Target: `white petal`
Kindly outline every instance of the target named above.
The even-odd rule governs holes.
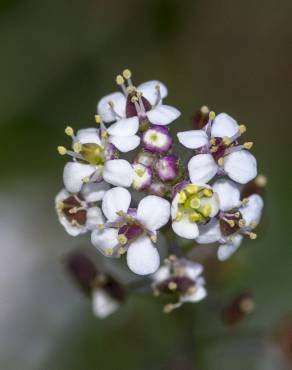
[[[248,202],[246,206],[241,207],[240,211],[244,220],[246,221],[247,227],[251,222],[255,222],[258,224],[260,220],[264,204],[263,200],[259,195],[255,194],[252,195],[248,197]]]
[[[159,283],[163,281],[164,280],[168,279],[170,276],[170,270],[169,266],[161,266],[152,276],[151,274],[151,278],[155,283]]]
[[[63,189],[59,192],[58,192],[55,198],[55,203],[57,206],[57,202],[58,203],[69,197],[70,197],[71,194],[65,189]]]
[[[231,137],[238,133],[239,127],[238,123],[231,117],[227,114],[225,113],[221,113],[216,116],[214,122],[212,123],[211,134],[212,137]]]
[[[175,108],[171,106],[165,105],[157,105],[156,107],[146,113],[149,120],[152,124],[161,125],[168,125],[179,117],[181,113]]]
[[[154,195],[150,195],[143,198],[140,202],[137,209],[137,217],[146,228],[153,231],[159,229],[167,223],[170,217],[170,203],[166,200],[160,197]]]
[[[123,118],[125,117],[126,99],[124,95],[120,92],[116,92],[103,97],[98,103],[97,108],[98,114],[100,114],[101,115],[104,122],[111,122],[116,120],[118,118],[113,114],[112,110],[109,105],[109,101],[113,103],[113,109]]]
[[[185,270],[186,276],[195,281],[198,277],[203,271],[203,267],[201,264],[184,259],[182,259],[182,264]]]
[[[218,195],[220,204],[220,209],[223,211],[227,211],[240,206],[241,202],[240,201],[240,193],[239,186],[235,183],[229,180],[225,179],[222,179],[218,180],[213,184],[213,188],[214,192]]]
[[[135,273],[141,275],[146,275],[154,273],[158,268],[160,263],[160,259],[159,254],[157,250],[152,243],[148,236],[142,236],[131,243],[127,252],[127,263],[129,268]]]
[[[103,172],[103,176],[104,180],[112,185],[118,186],[122,186],[127,187],[131,186],[133,179],[133,171],[134,171],[130,163],[125,160],[121,159],[117,159],[113,160],[107,161],[104,167]]]
[[[140,143],[140,138],[138,135],[135,135],[131,136],[111,136],[109,140],[109,142],[113,144],[119,151],[124,152],[128,152],[138,147]]]
[[[175,219],[178,211],[178,205],[179,193],[177,193],[174,198],[171,204],[171,216],[173,220]]]
[[[98,207],[91,207],[87,210],[86,219],[86,227],[90,230],[91,230],[95,229],[98,224],[103,224],[104,222],[104,218],[102,214],[101,209]]]
[[[177,133],[177,135],[179,142],[187,148],[192,149],[196,149],[204,146],[209,143],[208,142],[208,137],[204,130],[191,130]]]
[[[107,293],[102,289],[95,289],[93,292],[92,296],[93,312],[97,317],[101,319],[105,318],[116,311],[119,307],[119,303],[115,300]]]
[[[156,80],[153,80],[140,84],[137,88],[138,91],[142,92],[143,96],[149,101],[152,106],[156,104],[157,98],[157,93],[156,86],[159,85],[160,89],[160,94],[162,99],[166,97],[168,93],[167,87],[162,83],[161,82]]]
[[[130,118],[126,118],[118,120],[118,121],[110,126],[107,130],[110,135],[117,136],[131,136],[136,134],[139,128],[139,122],[138,117],[132,117]]]
[[[96,168],[95,166],[80,163],[76,162],[69,162],[65,165],[63,175],[63,181],[65,186],[67,190],[73,193],[76,193],[80,191],[83,184],[83,183],[82,179],[85,177],[89,177],[95,172]]]
[[[218,258],[220,261],[224,261],[228,259],[232,254],[234,254],[239,247],[243,238],[242,235],[236,235],[233,240],[232,242],[220,245],[218,248],[217,253]]]
[[[190,220],[184,219],[180,221],[173,221],[172,226],[174,232],[181,237],[188,239],[194,239],[198,236],[199,232],[199,230],[197,224],[189,221]]]
[[[96,183],[88,183],[84,184],[81,190],[81,194],[82,194],[84,199],[88,202],[95,202],[100,201],[103,197],[106,191],[110,189],[110,185],[103,181]]]
[[[183,302],[191,302],[193,303],[198,302],[202,300],[207,296],[207,292],[204,286],[198,286],[195,292],[196,293],[194,293],[190,295],[181,296],[180,301]]]
[[[188,169],[190,178],[192,183],[206,183],[212,179],[216,174],[217,173],[218,167],[211,154],[199,154],[194,156],[190,159],[190,160],[188,164]]]
[[[78,130],[76,135],[74,139],[74,142],[79,142],[82,144],[90,143],[94,143],[100,145],[101,143],[100,137],[99,134],[99,130],[95,128],[89,128],[85,129],[82,129]]]
[[[91,236],[91,241],[94,246],[104,255],[108,257],[117,257],[118,255],[119,244],[118,241],[118,229],[109,228],[108,229],[100,230],[93,230]]]
[[[233,180],[241,184],[245,184],[255,178],[257,174],[257,163],[255,157],[250,153],[246,150],[241,150],[232,153],[224,157],[224,169],[228,176]]]
[[[219,208],[219,198],[217,194],[215,192],[212,197],[208,198],[205,197],[201,199],[201,206],[210,205],[211,207],[211,211],[209,217],[214,217],[218,213],[220,209]]]
[[[65,229],[68,234],[74,237],[87,232],[88,230],[86,226],[77,225],[73,225],[69,222],[65,216],[59,215],[59,221],[61,224]]]
[[[103,212],[107,218],[107,219],[111,221],[115,221],[119,216],[117,214],[118,211],[122,211],[126,213],[127,213],[128,210],[131,202],[131,195],[129,191],[128,190],[121,187],[116,187],[107,191],[105,195],[104,196],[102,203],[102,208]]]
[[[200,244],[206,244],[213,243],[217,241],[221,238],[221,234],[219,221],[217,219],[213,219],[205,225],[199,226],[199,235],[197,239],[195,240]]]

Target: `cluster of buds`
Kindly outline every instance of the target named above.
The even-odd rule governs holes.
[[[157,241],[159,233],[176,240],[176,245],[191,240],[196,244],[218,244],[217,255],[219,260],[226,260],[237,250],[245,235],[254,240],[257,236],[254,230],[260,221],[263,205],[262,190],[266,182],[265,176],[257,174],[257,161],[250,152],[253,142],[241,142],[241,137],[246,131],[246,126],[238,123],[226,113],[216,114],[205,106],[193,118],[194,129],[177,133],[177,138],[183,149],[190,152],[190,159],[184,164],[179,151],[174,152],[175,138],[168,126],[182,115],[177,109],[163,103],[168,94],[167,87],[160,81],[151,81],[134,86],[130,70],[124,70],[115,80],[121,90],[105,96],[98,102],[95,117],[95,127],[80,129],[75,133],[73,127],[67,126],[64,133],[72,139],[71,149],[59,145],[58,152],[62,155],[69,155],[70,161],[66,163],[63,173],[64,188],[56,196],[56,207],[59,220],[69,234],[73,236],[90,232],[92,243],[103,256],[113,258],[125,256],[129,269],[136,274],[153,276],[154,293],[169,293],[177,295],[178,301],[165,306],[167,313],[187,301],[194,302],[203,299],[206,295],[204,279],[200,276],[203,270],[202,266],[185,259],[168,258],[164,266],[160,267],[160,255]],[[134,153],[124,159],[124,153]],[[137,205],[137,194],[142,195]]]

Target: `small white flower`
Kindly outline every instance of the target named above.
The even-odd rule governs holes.
[[[86,196],[83,196],[82,193],[78,195],[69,193],[67,190],[63,189],[57,195],[55,199],[55,204],[58,216],[60,222],[64,227],[68,234],[75,236],[85,233],[90,230],[93,230],[96,226],[98,224],[103,222],[103,217],[100,208],[89,202],[85,199],[90,199],[91,195],[87,190]]]
[[[122,88],[122,92],[116,92],[103,97],[98,103],[97,108],[98,112],[103,118],[105,122],[110,122],[122,120],[123,123],[134,122],[136,126],[139,121],[142,122],[148,119],[152,124],[161,125],[167,125],[179,117],[180,113],[176,108],[162,103],[163,99],[167,96],[168,92],[166,86],[162,83],[155,80],[143,83],[136,88],[133,84],[131,78],[131,72],[128,70],[123,71],[123,76],[119,75],[116,79],[118,85]],[[131,126],[127,124],[125,130],[125,131]]]
[[[140,201],[137,209],[130,208],[131,199],[131,195],[128,190],[120,187],[115,187],[106,192],[102,202],[102,209],[107,221],[98,226],[98,229],[93,231],[91,238],[93,245],[97,247],[105,256],[114,257],[118,257],[127,252],[127,263],[129,268],[136,274],[145,275],[155,272],[159,266],[160,260],[158,252],[153,243],[157,238],[157,231],[168,222],[170,214],[170,205],[168,201],[157,196],[147,196]]]
[[[164,312],[169,313],[174,309],[180,307],[183,303],[188,302],[194,303],[200,301],[206,297],[207,293],[205,287],[205,280],[201,275],[203,271],[203,266],[197,263],[189,261],[183,258],[178,259],[174,256],[170,256],[165,262],[163,266],[160,267],[156,273],[151,276],[153,282],[152,287],[155,295],[163,294],[172,295],[176,297],[178,296],[178,302],[170,303],[164,306]]]
[[[94,315],[101,319],[105,318],[110,315],[117,311],[120,306],[120,303],[116,300],[108,293],[103,289],[102,288],[98,288],[93,290],[92,295],[92,306]]]
[[[64,168],[63,177],[64,184],[67,190],[73,193],[78,193],[81,189],[83,184],[100,183],[99,188],[108,188],[104,181],[112,185],[130,187],[133,180],[133,169],[129,162],[123,159],[117,159],[117,151],[113,143],[115,136],[110,136],[102,123],[100,130],[93,128],[83,129],[79,130],[75,136],[72,129],[71,136],[73,140],[73,151],[67,150],[63,147],[57,148],[61,154],[68,154],[73,157],[73,161],[66,164]]]
[[[217,214],[219,210],[219,204],[217,195],[215,194],[210,186],[206,185],[186,184],[177,193],[173,199],[171,209],[172,223],[172,227],[175,233],[183,238],[194,239],[198,237],[199,233],[199,229],[198,225],[206,223],[211,218]]]
[[[218,259],[222,261],[228,259],[239,247],[243,239],[244,234],[254,240],[257,236],[253,231],[260,221],[263,207],[263,200],[259,195],[255,194],[251,195],[242,201],[240,199],[240,189],[238,185],[229,180],[222,179],[217,181],[213,184],[213,190],[218,194],[220,206],[220,211],[217,216],[207,224],[200,227],[200,236],[196,239],[198,243],[204,244],[219,241],[220,245],[218,249]]]
[[[233,180],[241,184],[245,184],[257,176],[257,163],[255,157],[247,151],[252,147],[252,142],[247,142],[242,145],[239,144],[237,140],[246,130],[244,125],[239,126],[235,120],[225,113],[222,113],[214,118],[211,114],[208,124],[200,130],[192,130],[178,133],[177,136],[181,144],[190,149],[194,149],[196,153],[190,160],[188,164],[189,175],[192,182],[197,183],[206,183],[212,179],[215,175],[227,175]]]

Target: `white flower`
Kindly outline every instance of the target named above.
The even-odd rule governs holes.
[[[203,224],[218,213],[219,209],[219,204],[217,196],[209,185],[186,184],[177,193],[173,199],[171,209],[172,223],[172,227],[175,233],[183,238],[194,239],[198,237],[199,233],[199,229],[198,225]]]
[[[130,208],[131,199],[131,195],[128,190],[120,187],[115,187],[106,192],[102,202],[102,209],[107,221],[103,224],[99,225],[98,229],[93,231],[91,238],[93,245],[97,247],[102,254],[112,257],[117,257],[127,252],[127,263],[129,268],[136,274],[145,275],[155,272],[159,266],[160,260],[158,252],[153,243],[157,238],[156,234],[158,230],[168,222],[170,214],[170,205],[168,201],[157,196],[147,196],[140,201],[137,209]]]
[[[63,189],[57,195],[55,199],[55,204],[58,216],[60,222],[64,227],[68,234],[75,236],[85,233],[90,230],[93,230],[97,224],[103,222],[103,217],[100,208],[89,202],[85,199],[89,199],[93,195],[88,192],[83,198],[82,194],[77,195],[69,193],[67,190]]]
[[[84,184],[95,183],[100,183],[99,187],[106,189],[109,187],[102,180],[112,185],[128,187],[131,186],[133,179],[133,169],[129,162],[123,159],[117,159],[117,151],[115,147],[110,141],[113,141],[102,124],[100,130],[93,128],[83,129],[79,130],[75,136],[72,129],[69,132],[73,140],[73,151],[67,150],[63,147],[58,148],[60,154],[68,154],[73,157],[73,161],[66,164],[64,168],[63,177],[64,184],[67,190],[73,193],[78,193]]]
[[[110,315],[116,311],[117,311],[120,306],[119,302],[116,300],[109,294],[103,289],[95,289],[92,293],[92,303],[93,311],[94,315],[101,319],[105,318]]]
[[[211,115],[208,123],[200,130],[192,130],[178,133],[177,136],[181,144],[190,149],[194,149],[196,154],[190,160],[188,164],[188,169],[190,178],[193,183],[206,183],[212,179],[215,175],[227,175],[233,180],[241,184],[245,184],[257,176],[257,163],[255,157],[247,151],[252,147],[252,142],[247,142],[240,146],[237,140],[246,130],[245,125],[238,125],[235,120],[225,113],[222,113],[215,117]]]
[[[253,231],[260,221],[263,207],[263,200],[258,194],[253,194],[242,201],[240,199],[240,190],[239,186],[230,180],[220,179],[213,184],[213,190],[218,194],[220,206],[220,211],[217,216],[212,221],[205,225],[200,227],[200,236],[196,239],[198,243],[204,244],[219,241],[220,245],[217,252],[219,260],[223,261],[229,258],[239,247],[245,234],[254,240],[257,236]]]
[[[142,122],[148,119],[152,124],[161,125],[167,125],[179,117],[180,113],[176,108],[162,103],[163,99],[167,96],[168,92],[166,86],[162,83],[155,80],[143,83],[136,88],[133,84],[131,78],[131,72],[128,70],[124,70],[123,76],[119,75],[116,80],[118,85],[122,87],[122,92],[116,92],[103,97],[98,103],[97,108],[98,112],[103,118],[104,122],[109,122],[122,120],[126,124],[125,133],[130,126],[129,119],[137,125],[139,121]]]
[[[205,280],[201,275],[203,271],[203,266],[197,263],[189,261],[183,258],[178,259],[174,256],[170,256],[165,262],[163,266],[160,267],[156,273],[151,276],[153,282],[152,287],[155,295],[164,294],[178,296],[178,302],[168,304],[164,306],[164,312],[168,313],[174,309],[179,307],[186,302],[191,302],[193,303],[198,302],[205,298],[207,294],[205,287]]]

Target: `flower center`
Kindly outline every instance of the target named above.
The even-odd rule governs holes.
[[[96,165],[103,165],[105,162],[105,157],[104,148],[97,144],[91,143],[88,143],[84,144],[80,144],[80,147],[78,151],[84,160],[85,161],[91,164]]]
[[[202,223],[206,221],[209,217],[212,211],[212,207],[210,199],[213,195],[213,191],[209,188],[198,186],[194,184],[188,184],[183,190],[178,193],[178,209],[176,217],[176,221],[180,221],[182,218],[186,217],[192,222],[198,223]]]
[[[82,205],[82,201],[77,198],[78,197],[71,196],[62,201],[61,208],[62,212],[68,221],[73,225],[85,225],[86,221],[86,214],[87,214],[86,210]]]

